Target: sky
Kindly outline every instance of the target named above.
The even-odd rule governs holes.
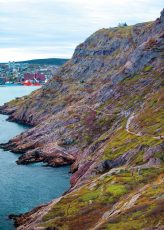
[[[0,0],[0,62],[17,61],[42,58],[70,58],[73,54],[75,47],[98,29],[111,27],[119,25],[117,23],[125,22],[129,25],[135,24],[141,22],[154,20],[159,16],[163,6],[163,0]]]

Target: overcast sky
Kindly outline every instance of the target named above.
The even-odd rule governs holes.
[[[24,60],[40,58],[60,57],[69,58],[71,57],[76,46],[83,41],[90,35],[97,30],[101,28],[106,28],[118,25],[119,22],[127,22],[129,25],[145,21],[150,21],[155,19],[159,16],[163,6],[163,0],[0,0],[0,62]]]

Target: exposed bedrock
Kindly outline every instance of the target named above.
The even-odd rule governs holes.
[[[164,11],[162,11],[161,17],[153,22],[142,23],[132,26],[110,28],[97,31],[76,48],[71,60],[61,67],[53,78],[40,89],[34,92],[28,97],[19,98],[0,107],[0,112],[8,114],[11,121],[19,121],[33,126],[33,127],[9,141],[7,144],[1,144],[1,148],[22,154],[17,161],[18,164],[26,164],[36,162],[44,162],[48,165],[55,167],[70,164],[72,173],[70,190],[55,204],[32,214],[20,225],[19,230],[50,229],[86,230],[97,229],[131,229],[131,223],[135,224],[133,229],[151,229],[163,227],[162,205],[163,165],[163,138],[164,134],[163,117],[163,82],[164,70],[163,65],[164,43],[164,22],[163,17]],[[18,221],[23,219],[22,215]]]

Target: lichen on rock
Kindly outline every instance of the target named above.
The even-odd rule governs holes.
[[[119,27],[99,30],[92,35],[76,48],[71,60],[61,67],[53,78],[42,88],[34,92],[28,97],[19,98],[0,107],[0,112],[9,114],[9,119],[29,124],[34,127],[5,144],[1,144],[2,148],[23,154],[18,160],[19,165],[42,161],[54,167],[70,164],[72,173],[70,190],[58,200],[51,203],[32,212],[16,218],[19,230],[46,229],[65,229],[70,230],[103,229],[122,229],[160,229],[164,227],[163,218],[163,197],[162,193],[163,187],[163,167],[164,163],[163,152],[164,125],[163,120],[163,82],[164,70],[163,66],[164,26],[163,10],[160,18],[153,22],[141,23],[133,26]]]

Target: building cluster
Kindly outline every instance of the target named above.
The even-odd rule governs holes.
[[[43,84],[54,75],[57,70],[58,66],[54,65],[34,64],[24,63],[20,63],[10,62],[6,64],[0,64],[0,84],[19,84],[34,83]]]

